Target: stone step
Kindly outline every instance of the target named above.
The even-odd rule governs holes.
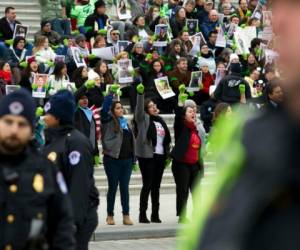
[[[206,163],[205,161],[205,173],[210,172],[215,172],[217,171],[216,167],[216,163],[211,161],[207,161]],[[105,172],[103,164],[100,165],[94,168],[94,176],[98,176],[105,175]],[[171,173],[171,167],[168,167],[167,169],[166,167],[164,173]],[[133,172],[133,174],[140,174],[140,173],[139,169],[137,172]]]
[[[168,172],[164,173],[162,181],[160,190],[162,194],[174,194],[176,187],[173,175],[168,169]],[[142,178],[140,173],[134,173],[131,177],[130,185],[129,186],[129,190],[131,195],[138,195],[140,192],[142,188]],[[106,176],[104,175],[95,175],[96,185],[98,189],[102,195],[107,193],[108,189],[108,185]],[[201,181],[201,185],[205,186],[210,185],[211,181],[211,180],[215,175],[216,177],[217,172],[215,168],[211,167],[206,169],[205,170],[204,178]],[[119,189],[118,191],[118,196],[119,194]]]
[[[29,26],[29,30],[27,40],[32,42],[33,40],[34,35],[39,29],[40,31],[40,19],[41,21],[40,15],[41,11],[39,1],[37,0],[31,0],[27,1],[21,0],[12,0],[14,1],[1,0],[0,3],[0,12],[1,14],[2,12],[4,16],[4,10],[6,7],[11,6],[15,8],[17,13],[17,20],[18,20],[24,25],[25,25]]]

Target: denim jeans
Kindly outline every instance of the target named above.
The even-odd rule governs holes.
[[[54,18],[56,19],[52,19],[50,22],[53,30],[57,32],[62,36],[67,35],[65,36],[70,36],[71,34],[71,24],[69,20],[68,19],[64,19]]]
[[[108,181],[107,204],[107,213],[110,217],[114,215],[114,211],[115,199],[118,186],[120,184],[120,189],[121,203],[123,211],[122,210],[123,215],[129,215],[129,184],[132,171],[133,160],[132,158],[128,159],[115,159],[105,155],[103,160],[105,172],[107,176]]]

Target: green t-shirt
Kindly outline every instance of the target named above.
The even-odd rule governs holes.
[[[84,25],[84,23],[88,15],[92,14],[94,11],[94,4],[96,0],[90,0],[90,3],[85,5],[75,5],[71,10],[71,17],[77,19],[77,27],[85,26]]]

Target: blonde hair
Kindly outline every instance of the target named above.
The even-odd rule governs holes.
[[[129,58],[129,56],[128,52],[124,51],[121,52],[116,55],[116,61],[118,61],[124,57],[124,56],[128,56],[126,57]]]
[[[44,45],[44,44],[48,38],[45,36],[41,36],[43,35],[39,36],[38,36],[35,42],[35,47],[33,49],[33,54],[36,54]]]

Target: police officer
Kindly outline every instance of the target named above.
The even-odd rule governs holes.
[[[0,105],[0,249],[10,250],[15,249],[65,249],[72,250],[75,246],[75,240],[72,233],[73,225],[71,204],[67,194],[67,189],[62,174],[56,170],[52,163],[39,154],[37,150],[32,145],[33,131],[35,120],[35,107],[33,99],[26,90],[19,90],[2,98]]]
[[[45,136],[46,143],[44,150],[45,155],[58,166],[64,175],[71,198],[73,208],[76,231],[77,249],[88,249],[88,243],[92,234],[97,226],[98,222],[97,209],[99,202],[99,195],[95,185],[93,174],[93,149],[90,140],[80,132],[74,128],[73,121],[76,108],[75,99],[72,93],[66,90],[61,90],[55,95],[51,97],[49,101],[44,107],[46,115],[43,117],[46,125]]]

